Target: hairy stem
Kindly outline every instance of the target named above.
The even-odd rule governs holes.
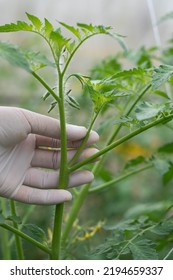
[[[67,141],[66,128],[65,107],[64,101],[63,82],[63,77],[60,73],[59,78],[59,95],[60,99],[59,108],[60,123],[61,135],[61,154],[60,167],[59,180],[59,184],[58,188],[65,189],[67,188],[68,182],[68,176],[67,155]],[[63,215],[64,203],[63,203],[56,205],[54,221],[53,232],[52,246],[51,259],[60,259],[61,243],[61,235],[62,227]]]

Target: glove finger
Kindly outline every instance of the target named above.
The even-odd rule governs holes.
[[[60,166],[60,164],[61,152],[56,150],[50,150],[40,149],[36,149],[33,157],[31,162],[31,166],[34,167],[39,167],[53,169],[57,170]],[[78,160],[78,162],[89,157],[99,151],[95,148],[86,148],[88,149],[84,149]],[[70,150],[67,152],[68,160],[69,162],[73,157],[76,152],[76,150]]]
[[[22,109],[21,111],[30,125],[30,132],[28,133],[32,133],[45,136],[50,137],[57,139],[60,139],[61,135],[60,124],[59,120],[37,113]],[[86,127],[68,124],[66,126],[68,140],[73,141],[79,140],[85,137],[87,131]]]
[[[36,135],[36,148],[42,147],[46,147],[57,148],[61,147],[61,141],[62,140],[49,137],[38,135]],[[99,135],[94,131],[91,131],[90,135],[85,145],[88,146],[95,144],[99,139]],[[67,144],[68,148],[76,148],[80,146],[81,145],[82,139],[74,141],[72,141],[68,140]]]
[[[27,171],[23,184],[32,187],[44,189],[50,189],[57,188],[59,179],[59,172],[55,171],[49,171],[35,168],[31,168]],[[85,170],[81,170],[83,171],[78,171],[71,174],[69,178],[69,182],[68,187],[73,187],[85,184],[91,182],[94,178],[92,172]]]
[[[18,190],[11,198],[18,201],[29,204],[44,205],[51,205],[58,204],[64,202],[69,201],[73,198],[72,197],[71,193],[65,190],[52,189],[48,190],[38,189],[22,185]]]

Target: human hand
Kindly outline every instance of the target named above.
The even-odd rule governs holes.
[[[0,107],[0,196],[31,204],[42,204],[46,205],[57,204],[62,202],[71,200],[72,196],[69,191],[57,188],[59,178],[58,173],[60,165],[60,149],[49,149],[52,148],[60,148],[60,142],[61,134],[59,121],[55,119],[36,113],[27,110],[14,107]],[[79,146],[87,131],[85,127],[71,125],[67,125],[66,127],[68,143],[68,148],[74,148],[68,151],[68,161],[72,158],[76,151],[75,149]],[[93,174],[86,170],[84,170],[75,172],[70,175],[68,188],[91,182],[93,179]],[[79,160],[89,157],[98,150],[94,148],[85,148],[82,153]],[[86,145],[88,146],[95,143],[99,137],[97,133],[92,130]]]

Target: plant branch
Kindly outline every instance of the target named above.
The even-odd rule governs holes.
[[[77,151],[71,160],[68,165],[69,168],[75,163],[81,154],[89,137],[90,133],[97,118],[99,114],[99,112],[97,112],[91,120],[91,122],[87,131],[86,135]]]
[[[16,234],[15,233],[15,238],[16,246],[18,257],[21,260],[25,259],[24,258],[23,250],[21,241],[20,237]],[[15,202],[12,200],[10,200],[11,214],[16,216],[16,211]],[[13,223],[13,227],[17,229],[18,230],[19,230],[18,225],[14,220]]]
[[[36,72],[32,71],[31,74],[45,87],[55,100],[59,103],[60,103],[60,99],[59,96],[56,95],[56,94],[49,86]]]
[[[141,167],[140,168],[125,172],[125,173],[114,179],[102,184],[99,186],[93,188],[89,190],[89,193],[92,193],[103,190],[109,187],[112,187],[110,186],[124,180],[125,179],[133,175],[141,172],[151,168],[152,166],[153,168],[153,164],[151,163],[146,164],[145,166]]]
[[[16,234],[29,242],[30,242],[37,247],[43,251],[49,254],[51,253],[51,251],[48,247],[37,241],[21,231],[9,225],[5,224],[0,224],[0,228],[1,227],[9,231],[14,233],[15,234]]]
[[[70,168],[70,172],[72,172],[78,169],[93,160],[103,155],[121,144],[143,132],[166,121],[173,119],[173,113],[167,116],[164,116],[134,131],[124,136],[116,141],[112,143],[95,154],[88,158],[78,163],[72,167]]]

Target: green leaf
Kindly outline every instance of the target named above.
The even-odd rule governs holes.
[[[168,168],[167,172],[164,173],[162,178],[163,182],[164,185],[168,184],[173,178],[173,165],[171,162],[169,165],[169,170]]]
[[[42,23],[39,18],[35,16],[28,13],[26,13],[26,14],[28,18],[32,23],[36,29],[36,30],[40,31],[41,27],[42,27]]]
[[[80,106],[78,102],[77,102],[75,98],[69,95],[67,95],[66,102],[72,107],[76,109],[80,110]]]
[[[15,215],[10,215],[12,216],[9,216],[5,219],[13,222],[14,222],[18,224],[21,224],[22,222],[21,218],[19,216]]]
[[[46,56],[38,52],[37,52],[27,51],[29,52],[24,52],[23,51],[24,55],[29,63],[31,68],[32,68],[33,71],[35,71],[46,66],[49,66],[54,68],[55,66],[55,64],[49,60]]]
[[[4,214],[3,216],[1,209],[0,211],[0,225],[3,224],[4,224],[5,220]]]
[[[51,23],[45,18],[44,21],[44,30],[46,37],[49,37],[51,33],[54,29]]]
[[[171,142],[172,143],[168,143],[161,147],[159,147],[158,152],[161,153],[169,153],[167,154],[172,153],[173,153],[173,143]]]
[[[23,227],[23,231],[30,236],[38,241],[44,243],[42,242],[46,242],[47,238],[45,233],[43,229],[34,224],[24,224]]]
[[[26,31],[33,31],[33,26],[23,21],[17,21],[17,23],[13,23],[7,24],[0,26],[0,32],[11,32]]]
[[[60,24],[71,32],[80,40],[82,39],[81,36],[79,29],[69,25],[63,22],[59,22]]]
[[[147,239],[144,239],[140,240],[136,240],[130,243],[129,247],[132,254],[134,260],[156,260],[158,259],[158,255],[156,251],[157,250],[153,248],[153,245],[156,245],[153,242]]]
[[[165,221],[158,223],[155,227],[151,229],[151,233],[152,232],[158,235],[164,236],[168,235],[168,234],[173,232],[173,222],[170,220],[165,220]]]
[[[126,164],[124,168],[127,169],[134,168],[135,166],[135,169],[137,165],[141,164],[146,162],[146,158],[142,156],[138,156],[137,158],[129,160]]]
[[[57,106],[58,102],[57,101],[53,101],[50,106],[48,110],[48,114],[49,113]]]
[[[173,66],[167,65],[160,65],[159,68],[155,68],[152,75],[152,83],[151,81],[152,88],[153,90],[157,89],[166,82],[170,80],[169,79],[173,76]]]
[[[61,29],[57,29],[56,31],[52,31],[50,35],[50,39],[51,39],[54,45],[54,47],[56,51],[56,53],[58,57],[60,56],[62,51],[64,48],[65,46],[67,49],[67,44],[68,44],[70,39],[65,38],[61,33]]]
[[[27,72],[31,72],[31,69],[29,64],[24,54],[18,47],[5,42],[0,42],[0,57],[1,57],[6,60],[11,64],[18,67],[25,69]]]
[[[164,104],[157,104],[146,102],[142,102],[142,103],[138,105],[135,112],[136,114],[136,118],[140,121],[141,121],[145,120],[150,119],[157,116],[160,112],[162,112],[165,107]]]

